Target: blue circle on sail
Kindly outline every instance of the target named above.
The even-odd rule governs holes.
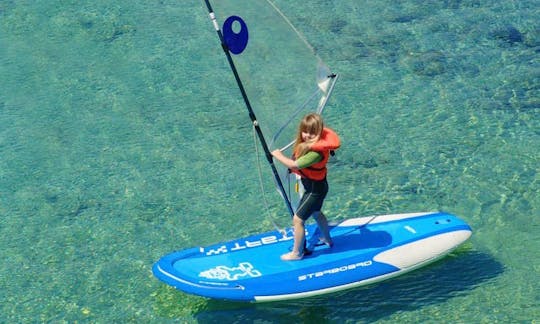
[[[229,51],[234,54],[238,54],[242,53],[247,46],[248,40],[248,29],[246,24],[243,19],[237,16],[229,16],[225,21],[223,25],[223,34],[225,43],[227,46]],[[233,29],[233,26],[237,21],[240,26],[240,30],[236,33]]]

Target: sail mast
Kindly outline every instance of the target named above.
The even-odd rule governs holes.
[[[205,0],[209,15],[220,40],[222,48],[227,58],[230,67],[233,73],[238,87],[240,91],[251,120],[255,129],[264,151],[267,160],[270,166],[280,194],[284,200],[291,217],[295,214],[293,209],[275,165],[268,146],[251,105],[248,97],[235,65],[219,25],[217,21],[211,5],[208,0]]]

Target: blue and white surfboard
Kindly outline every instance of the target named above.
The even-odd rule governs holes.
[[[308,297],[352,288],[376,282],[397,276],[430,263],[446,255],[468,239],[472,232],[468,224],[456,216],[442,212],[402,214],[354,218],[332,226],[330,232],[335,244],[331,248],[319,243],[316,224],[306,226],[309,249],[314,251],[299,261],[281,261],[280,256],[291,249],[293,243],[292,230],[285,234],[274,231],[204,247],[192,248],[172,253],[161,258],[153,267],[153,274],[162,281],[187,293],[218,299],[254,302],[273,301]]]

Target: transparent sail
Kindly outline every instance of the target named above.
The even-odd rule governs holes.
[[[281,11],[269,0],[213,0],[212,4],[217,22],[222,30],[224,39],[235,65],[254,113],[270,150],[278,148],[282,149],[291,156],[291,143],[295,137],[298,124],[302,116],[310,112],[322,113],[337,78],[316,54],[308,42],[295,28]],[[288,183],[286,170],[279,170],[283,183]]]

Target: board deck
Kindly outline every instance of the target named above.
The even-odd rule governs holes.
[[[285,300],[324,294],[368,284],[399,275],[425,265],[446,255],[469,238],[473,232],[468,224],[456,216],[442,212],[386,215],[349,219],[331,227],[330,232],[335,245],[331,248],[319,242],[316,224],[306,226],[308,249],[313,252],[299,261],[282,261],[279,256],[291,250],[293,241],[291,228],[285,233],[272,231],[205,247],[191,248],[166,255],[154,264],[153,272],[158,279],[185,292],[211,298],[251,302]]]

